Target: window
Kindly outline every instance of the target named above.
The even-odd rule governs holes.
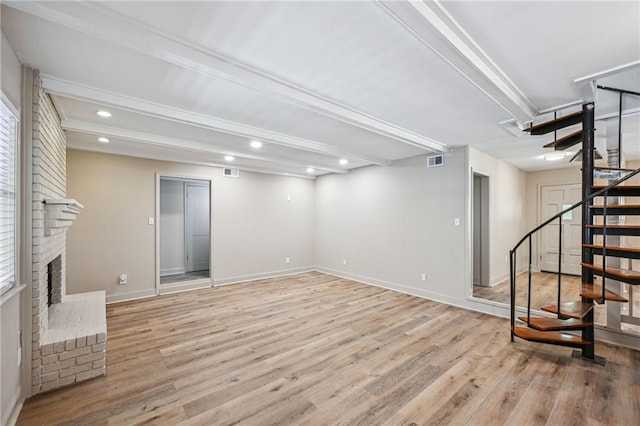
[[[0,295],[14,286],[16,273],[16,158],[17,124],[16,116],[5,102],[0,99]]]

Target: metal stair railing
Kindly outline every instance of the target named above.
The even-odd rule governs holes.
[[[587,202],[599,196],[604,196],[603,221],[603,243],[602,256],[603,260],[602,279],[602,300],[605,300],[605,271],[606,261],[607,197],[610,190],[631,178],[640,173],[640,167],[632,172],[610,184],[606,187],[597,191],[580,201],[561,211],[534,228],[522,237],[510,252],[510,310],[511,332],[511,340],[514,341],[515,314],[516,292],[516,266],[517,250],[524,242],[528,240],[529,253],[528,263],[527,324],[530,324],[531,296],[532,274],[532,236],[537,232],[557,219],[559,223],[558,269],[557,316],[561,317],[560,307],[561,303],[561,277],[562,239],[562,216],[578,207],[582,206]]]

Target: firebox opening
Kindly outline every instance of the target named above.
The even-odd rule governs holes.
[[[48,307],[52,305],[53,303],[53,262],[50,262],[47,266],[47,305]]]

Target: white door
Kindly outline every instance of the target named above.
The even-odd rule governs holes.
[[[540,245],[540,270],[558,273],[558,245],[562,243],[561,273],[577,275],[581,274],[581,234],[582,208],[578,207],[572,211],[564,214],[562,219],[563,229],[562,242],[558,239],[559,221],[556,220],[541,230]],[[540,202],[541,210],[540,222],[545,221],[557,213],[581,200],[581,184],[565,185],[543,186],[541,190],[541,198]]]
[[[199,271],[209,269],[210,226],[210,218],[209,209],[210,205],[209,186],[187,184],[185,186],[186,201],[185,210],[186,268],[186,272]]]

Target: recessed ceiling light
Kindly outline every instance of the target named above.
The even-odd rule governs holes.
[[[558,161],[566,157],[568,153],[560,152],[555,152],[543,155],[544,160],[551,161]]]
[[[229,162],[234,161],[235,157],[231,155],[226,155],[224,158],[225,160]]]
[[[108,118],[112,116],[112,114],[108,111],[104,110],[100,110],[96,112],[97,115],[101,117]]]
[[[263,146],[262,142],[254,140],[255,141],[251,141],[250,146],[255,149],[258,149],[262,147]]]
[[[350,162],[346,159],[340,159],[339,162],[340,165],[346,165]]]
[[[307,173],[314,173],[315,171],[315,169],[311,167],[309,167],[306,169]]]
[[[106,137],[99,137],[98,140],[99,142],[104,143],[109,143],[110,141],[111,140]]]

